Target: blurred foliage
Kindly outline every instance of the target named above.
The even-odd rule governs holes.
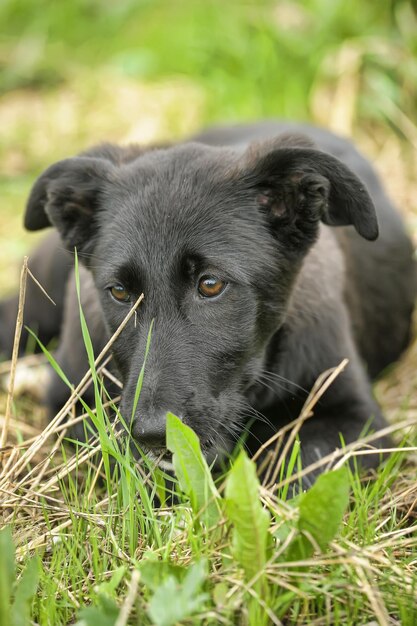
[[[200,127],[216,121],[234,121],[274,117],[310,120],[348,135],[358,135],[358,128],[371,138],[384,138],[376,150],[384,148],[389,133],[412,147],[417,148],[417,16],[415,0],[383,0],[376,2],[329,0],[117,0],[1,0],[0,7],[0,116],[3,124],[0,139],[0,232],[0,282],[3,290],[15,283],[15,276],[7,271],[11,259],[20,259],[28,244],[20,225],[23,202],[36,173],[55,160],[78,152],[90,144],[105,140],[149,142],[189,135]],[[10,230],[19,236],[10,239]]]
[[[312,93],[322,81],[336,83],[341,71],[358,73],[360,84],[359,113],[370,118],[384,116],[395,124],[393,112],[398,106],[407,117],[415,116],[417,65],[417,27],[416,12],[407,0],[384,0],[377,2],[330,0],[310,0],[287,2],[260,0],[250,2],[233,0],[103,0],[4,0],[0,6],[0,21],[3,26],[0,41],[0,87],[3,92],[19,88],[51,88],[69,79],[82,67],[92,71],[103,66],[111,67],[121,74],[139,80],[153,80],[175,75],[191,78],[204,88],[206,99],[204,119],[255,118],[270,115],[310,118]]]

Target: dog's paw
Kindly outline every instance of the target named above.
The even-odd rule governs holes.
[[[27,395],[31,396],[35,401],[43,401],[45,394],[45,390],[49,381],[50,369],[48,364],[40,360],[36,360],[32,357],[28,363],[23,359],[18,361],[15,372],[13,390],[13,396],[16,397]],[[1,377],[1,386],[7,392],[10,388],[12,377],[10,370]]]

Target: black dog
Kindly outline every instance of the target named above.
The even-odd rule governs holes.
[[[370,379],[378,375],[407,345],[417,284],[412,247],[401,221],[369,163],[348,142],[324,130],[269,122],[259,125],[212,130],[188,142],[171,147],[150,149],[104,145],[51,166],[35,183],[28,202],[25,224],[29,231],[55,225],[68,251],[76,248],[84,266],[81,276],[84,310],[98,351],[143,291],[145,300],[113,346],[113,355],[124,386],[120,410],[125,419],[130,419],[137,380],[144,358],[147,335],[153,319],[154,325],[141,396],[131,424],[132,434],[152,459],[165,451],[165,414],[170,409],[197,432],[209,463],[224,458],[250,422],[249,448],[253,451],[277,429],[297,416],[310,389],[320,373],[348,358],[350,364],[330,388],[300,432],[303,464],[314,461],[340,446],[340,441],[353,442],[369,425],[376,430],[386,424],[372,394]],[[80,332],[74,284],[71,278],[68,283],[58,359],[72,382],[77,383],[87,368]],[[45,340],[58,333],[59,320],[54,319],[44,333],[46,315],[36,303],[26,316]],[[50,261],[34,271],[48,289],[60,243],[47,239]],[[54,379],[47,400],[52,409],[59,408],[68,396],[67,388]],[[71,262],[59,261],[61,281],[55,294],[62,308],[64,286]],[[367,467],[378,463],[377,454],[365,457]],[[3,317],[16,305],[3,305]],[[167,453],[162,465],[169,466]]]

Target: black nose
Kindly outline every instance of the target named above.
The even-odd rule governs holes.
[[[163,413],[147,414],[140,415],[136,417],[132,430],[132,434],[137,441],[149,448],[155,448],[160,449],[166,447],[166,414],[164,411]]]

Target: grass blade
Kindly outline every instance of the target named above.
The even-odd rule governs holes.
[[[0,570],[0,626],[6,626],[10,624],[10,616],[11,600],[12,586],[15,579],[15,553],[11,530],[9,525],[0,531],[0,553],[1,557]]]

